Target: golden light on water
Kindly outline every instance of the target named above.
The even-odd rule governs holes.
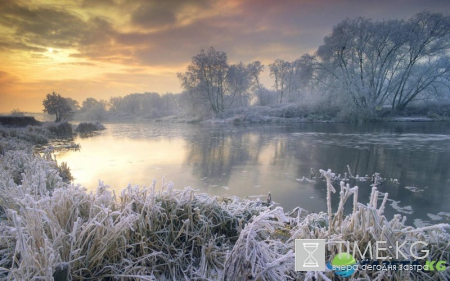
[[[105,181],[114,191],[119,192],[129,184],[142,186],[144,185],[149,186],[155,178],[158,182],[165,176],[169,178],[173,177],[176,172],[167,168],[177,163],[181,163],[185,158],[185,141],[180,138],[173,139],[169,141],[158,138],[147,140],[123,139],[118,140],[111,136],[103,137],[99,140],[95,138],[81,139],[75,141],[81,145],[81,150],[76,152],[63,152],[56,156],[59,163],[64,162],[70,163],[71,171],[76,183],[80,183],[89,190],[95,190],[99,180]],[[95,154],[90,152],[95,150]],[[115,177],[111,175],[120,175]]]

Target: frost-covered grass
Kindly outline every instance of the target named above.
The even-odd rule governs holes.
[[[284,123],[307,122],[322,122],[335,121],[335,112],[330,112],[326,113],[311,106],[298,103],[290,103],[286,104],[280,104],[269,106],[254,106],[230,109],[217,115],[213,118],[206,121],[207,122],[220,123],[230,123],[234,124],[247,123]]]
[[[171,184],[164,184],[157,191],[155,185],[146,188],[128,187],[118,197],[109,191],[104,184],[100,183],[96,193],[89,194],[79,186],[67,185],[57,175],[56,169],[50,170],[35,164],[26,166],[23,178],[14,178],[16,173],[6,168],[14,165],[15,159],[19,157],[17,168],[22,167],[23,152],[13,151],[2,157],[1,189],[1,194],[6,194],[2,201],[7,219],[1,223],[0,228],[2,235],[0,239],[1,270],[4,278],[14,280],[50,279],[57,265],[63,263],[69,264],[72,279],[119,277],[130,279],[141,275],[142,280],[160,279],[209,278],[216,279],[220,277],[228,253],[239,236],[239,231],[252,217],[269,208],[256,201],[243,201],[236,198],[216,199],[203,194],[195,194],[193,190],[188,188],[181,191],[174,189]],[[31,156],[30,162],[46,162],[39,157]],[[36,166],[35,173],[29,171],[27,166]]]
[[[231,124],[250,123],[288,123],[311,122],[322,122],[337,121],[335,117],[336,112],[332,111],[326,112],[317,108],[313,109],[312,106],[296,103],[288,103],[286,104],[278,104],[270,106],[262,106],[254,105],[247,107],[241,107],[228,109],[221,113],[207,116],[173,115],[172,115],[156,119],[156,121],[163,122],[186,123],[197,123],[201,122],[210,123],[227,123]]]
[[[29,126],[21,128],[8,128],[0,126],[0,146],[4,147],[8,150],[16,148],[14,143],[19,142],[23,144],[27,144],[28,149],[32,149],[32,145],[40,145],[47,144],[49,139],[53,137],[51,132],[44,127],[40,126]]]
[[[177,190],[169,183],[154,184],[148,187],[128,187],[120,194],[115,194],[101,181],[95,193],[88,193],[83,187],[65,183],[59,175],[55,162],[47,154],[43,156],[33,155],[30,151],[14,150],[0,155],[0,280],[51,280],[57,266],[61,265],[68,266],[71,280],[114,280],[176,280],[333,280],[334,272],[294,272],[294,239],[327,239],[328,260],[337,253],[338,245],[333,241],[359,241],[359,249],[364,249],[369,242],[374,246],[376,241],[388,241],[388,246],[406,242],[406,247],[416,241],[429,242],[430,260],[446,260],[450,259],[448,224],[441,224],[418,229],[404,225],[406,219],[397,214],[390,222],[382,215],[388,194],[382,194],[373,186],[369,204],[365,205],[358,202],[358,188],[332,182],[336,177],[329,171],[320,171],[327,181],[328,205],[326,212],[305,214],[299,207],[288,214],[280,207],[268,206],[257,200],[211,197],[205,194],[199,194],[190,188]],[[357,271],[352,278],[363,280],[449,280],[450,272],[446,271],[415,272],[411,271]],[[331,209],[331,195],[340,186],[340,202],[336,211]],[[344,206],[350,198],[354,212],[344,216]],[[388,248],[381,256],[390,255]]]
[[[199,123],[197,122],[238,124],[245,123],[293,123],[316,122],[378,122],[382,121],[387,122],[393,121],[400,122],[448,121],[450,116],[448,104],[433,104],[414,107],[409,107],[402,111],[392,111],[389,107],[378,109],[374,111],[361,108],[356,108],[348,106],[343,108],[332,102],[322,102],[307,100],[303,100],[300,102],[295,102],[262,106],[258,105],[253,105],[245,107],[235,107],[229,108],[219,114],[202,115],[197,112],[197,116],[189,115],[172,115],[155,119],[156,121],[186,123]]]
[[[6,150],[16,150],[16,144],[23,145],[30,151],[34,145],[47,145],[51,140],[64,138],[68,139],[72,139],[72,125],[67,122],[62,122],[58,123],[52,122],[46,122],[41,126],[35,126],[29,125],[25,127],[17,127],[11,128],[0,126],[0,153],[2,147]]]

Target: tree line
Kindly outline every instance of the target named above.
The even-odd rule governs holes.
[[[374,115],[378,109],[389,107],[393,111],[402,111],[410,104],[416,101],[449,97],[450,62],[449,58],[450,44],[450,16],[424,11],[407,20],[388,20],[376,21],[360,17],[356,19],[346,19],[333,28],[331,34],[325,37],[323,43],[314,54],[305,54],[293,62],[278,59],[269,65],[270,76],[274,79],[273,88],[277,97],[266,103],[262,94],[262,88],[258,76],[265,68],[258,61],[248,64],[227,65],[225,53],[210,49],[194,56],[186,72],[178,75],[182,85],[194,104],[204,106],[216,113],[223,111],[228,107],[246,105],[240,101],[246,96],[245,101],[253,100],[254,104],[301,102],[305,100],[314,100],[320,102],[332,103],[344,110],[359,111]]]
[[[154,118],[176,113],[182,113],[205,116],[217,115],[234,108],[245,108],[253,105],[266,106],[290,103],[305,104],[317,108],[336,108],[340,111],[372,116],[385,108],[393,112],[401,112],[410,105],[415,103],[449,98],[450,78],[450,16],[424,11],[407,20],[373,20],[360,17],[355,19],[346,19],[336,25],[313,54],[304,54],[298,59],[291,62],[279,59],[268,65],[268,70],[273,81],[271,88],[267,88],[260,82],[260,75],[266,68],[258,61],[246,63],[229,64],[226,52],[216,50],[212,47],[199,53],[193,57],[185,72],[177,74],[183,90],[182,94],[171,94],[159,95],[155,93],[131,94],[124,97],[113,97],[108,101],[89,98],[79,106],[72,100],[67,100],[73,110],[98,120],[110,113],[121,116],[136,115]],[[61,115],[56,114],[57,119],[61,119]]]
[[[67,121],[75,118],[83,120],[88,120],[103,121],[112,117],[123,118],[131,118],[139,116],[145,119],[150,119],[162,117],[176,113],[179,109],[180,95],[168,93],[163,95],[156,93],[135,93],[127,95],[123,97],[112,97],[108,100],[102,99],[97,99],[90,97],[83,101],[81,104],[77,101],[70,98],[66,98],[55,92],[47,95],[43,102],[44,112],[57,116],[54,122]]]

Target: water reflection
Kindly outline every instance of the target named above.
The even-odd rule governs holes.
[[[341,174],[347,171],[348,164],[353,173],[362,176],[378,172],[387,179],[378,190],[389,193],[390,205],[385,209],[388,217],[400,211],[410,213],[408,205],[413,209],[408,222],[412,224],[412,219],[429,220],[439,212],[450,212],[448,191],[450,174],[447,163],[450,158],[450,130],[446,123],[336,124],[303,124],[284,126],[221,126],[182,124],[109,124],[106,131],[90,139],[78,139],[82,147],[81,152],[65,152],[58,155],[59,160],[68,162],[78,182],[89,188],[94,188],[98,179],[104,180],[118,191],[129,183],[147,185],[155,178],[159,180],[164,177],[174,182],[176,187],[190,186],[213,195],[234,195],[242,197],[253,195],[265,196],[270,190],[274,201],[289,209],[299,206],[312,212],[326,211],[325,183],[317,179],[315,184],[297,180],[310,175],[310,169],[330,168]],[[371,192],[370,182],[351,182],[361,187],[359,197],[365,204]],[[333,202],[335,210],[338,203],[338,195],[334,195]],[[390,178],[399,180],[400,184],[393,183]]]

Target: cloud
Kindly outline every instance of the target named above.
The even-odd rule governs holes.
[[[202,49],[212,46],[228,53],[230,59],[237,61],[288,59],[294,59],[309,51],[316,49],[322,42],[324,36],[331,32],[331,27],[347,17],[354,15],[385,17],[389,15],[389,5],[403,7],[394,9],[398,16],[411,16],[415,7],[405,7],[403,1],[379,1],[375,4],[370,1],[307,1],[296,1],[292,0],[280,1],[260,0],[238,1],[214,1],[198,0],[180,1],[172,0],[162,1],[132,0],[116,1],[111,0],[93,1],[84,1],[65,6],[37,5],[26,5],[22,2],[6,1],[0,8],[0,13],[6,16],[0,18],[0,23],[11,30],[0,43],[0,50],[13,50],[46,53],[48,45],[54,48],[71,48],[77,51],[71,57],[130,65],[168,66],[177,67],[187,62]],[[429,7],[437,7],[443,1],[430,1]],[[420,6],[420,1],[414,0],[415,5]]]
[[[31,48],[38,46],[56,46],[61,48],[65,48],[74,46],[79,41],[74,39],[82,37],[86,30],[85,23],[73,13],[67,11],[44,7],[28,7],[17,4],[20,2],[6,1],[6,5],[1,6],[0,11],[4,16],[1,18],[0,23],[14,32],[8,39],[16,43],[11,46],[16,46],[21,43]]]
[[[11,50],[30,51],[39,52],[43,52],[47,50],[46,48],[30,46],[21,42],[11,42],[5,41],[4,42],[5,38],[1,39],[0,40],[0,50],[6,51]]]
[[[113,0],[94,0],[96,1],[88,0],[83,0],[81,3],[81,7],[84,8],[107,8],[112,6],[116,6],[116,2]]]
[[[137,26],[152,30],[180,23],[188,18],[192,18],[196,15],[204,13],[209,10],[211,6],[208,1],[202,0],[189,0],[185,1],[171,0],[160,1],[156,0],[150,1],[140,1],[140,3],[137,7],[131,14],[131,23]]]
[[[321,44],[324,36],[331,32],[332,27],[346,17],[365,16],[382,18],[395,16],[400,17],[409,17],[423,6],[430,8],[450,8],[448,1],[429,0],[426,5],[417,0],[409,1],[413,5],[405,5],[405,1],[358,1],[330,0],[314,1],[308,0],[298,1],[290,0],[282,1],[260,0],[239,1],[175,0],[145,0],[133,1],[129,0],[73,1],[69,5],[31,4],[27,2],[4,0],[0,8],[0,24],[9,31],[0,42],[0,50],[14,50],[40,53],[47,52],[46,47],[61,48],[71,48],[76,50],[74,57],[124,64],[141,65],[166,65],[178,66],[187,61],[201,49],[212,46],[230,52],[229,57],[237,56],[234,60],[243,60],[254,59],[260,55],[262,60],[270,58],[274,60],[282,56],[297,57]]]
[[[15,83],[19,80],[19,77],[16,76],[8,72],[2,71],[0,71],[0,93],[4,91],[1,89],[7,85],[9,85]]]
[[[88,53],[92,49],[99,49],[104,44],[108,45],[115,32],[108,21],[99,17],[92,17],[85,19],[75,11],[47,5],[33,5],[27,6],[19,4],[22,2],[5,1],[5,5],[0,5],[0,12],[3,16],[0,19],[0,24],[4,30],[8,30],[0,43],[0,48],[4,51],[29,51],[39,53],[47,52],[48,47],[64,49],[72,49]]]
[[[60,63],[60,65],[79,66],[97,66],[96,64],[88,62],[69,62],[67,63]]]

